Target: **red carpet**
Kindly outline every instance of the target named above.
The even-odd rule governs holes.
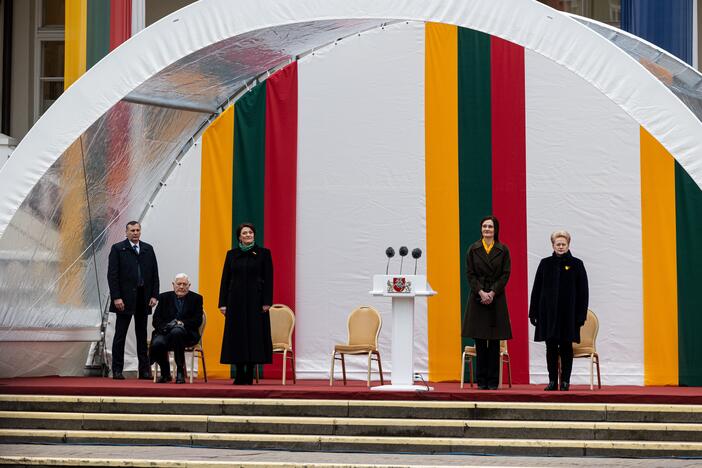
[[[610,386],[590,391],[588,386],[574,385],[569,392],[543,392],[544,385],[515,385],[512,389],[506,388],[495,391],[471,389],[468,385],[460,390],[458,383],[432,383],[434,392],[378,392],[367,389],[365,382],[351,381],[346,386],[336,381],[334,387],[329,387],[328,381],[316,380],[298,380],[297,384],[281,385],[279,380],[265,380],[251,386],[231,386],[231,380],[210,380],[208,384],[200,381],[190,384],[160,384],[132,379],[121,381],[97,377],[38,377],[26,378],[0,379],[0,394],[13,394],[105,396],[245,398],[337,399],[354,400],[406,400],[469,401],[540,402],[667,404],[702,404],[702,387],[666,387]]]

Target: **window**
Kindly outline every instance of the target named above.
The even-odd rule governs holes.
[[[539,0],[555,9],[566,12],[593,19],[610,25],[616,27],[620,27],[620,22],[621,0]]]
[[[44,28],[53,27],[63,29],[65,22],[65,0],[43,0],[41,7],[41,14],[40,27]]]
[[[38,119],[62,93],[64,88],[65,12],[65,0],[36,0],[35,52],[34,73],[35,77],[34,106],[34,121]]]
[[[56,99],[62,94],[64,86],[64,41],[41,40],[41,47],[40,71],[39,82],[39,108],[40,114],[43,114]]]

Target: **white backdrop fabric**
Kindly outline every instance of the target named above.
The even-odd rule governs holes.
[[[390,343],[392,323],[390,299],[369,296],[372,274],[384,274],[386,265],[385,248],[392,245],[397,252],[399,246],[418,247],[425,251],[424,122],[424,25],[420,23],[403,23],[348,38],[305,57],[299,63],[299,115],[297,227],[296,353],[299,376],[305,378],[324,378],[328,375],[331,352],[335,343],[346,343],[346,316],[358,305],[372,305],[382,313],[383,323],[380,339],[380,349],[386,376],[391,369]],[[417,299],[415,311],[415,370],[427,376],[426,299]],[[365,358],[348,359],[349,376],[365,379]],[[399,272],[399,260],[396,256],[390,271]],[[417,274],[427,274],[423,258]],[[405,261],[405,272],[411,267]]]
[[[551,255],[550,233],[558,229],[568,230],[572,236],[571,250],[574,255],[584,261],[588,273],[590,290],[590,308],[598,315],[600,326],[597,347],[602,360],[603,383],[643,385],[643,347],[640,162],[639,125],[607,97],[576,75],[541,55],[525,51],[526,106],[528,258],[530,291],[540,258]],[[530,374],[532,383],[548,381],[545,357],[545,344],[530,342]],[[575,359],[572,383],[589,383],[589,360]],[[533,326],[529,332],[533,340]]]

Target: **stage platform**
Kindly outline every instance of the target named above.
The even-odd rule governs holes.
[[[434,391],[399,392],[389,391],[378,392],[369,390],[363,381],[351,381],[345,386],[338,380],[331,388],[326,380],[298,380],[296,384],[281,385],[280,380],[263,380],[258,384],[247,386],[232,385],[232,380],[209,380],[208,384],[200,380],[190,384],[157,384],[150,381],[131,379],[120,381],[98,377],[36,377],[24,378],[0,379],[0,394],[98,396],[177,397],[229,398],[323,399],[368,400],[474,401],[568,403],[620,403],[643,404],[702,404],[702,387],[682,387],[604,386],[600,389],[590,390],[588,385],[574,385],[569,392],[543,392],[544,385],[515,385],[511,388],[505,387],[499,390],[478,390],[467,385],[461,390],[458,383],[430,383]]]

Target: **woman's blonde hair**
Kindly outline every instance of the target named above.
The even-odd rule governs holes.
[[[571,241],[571,236],[567,231],[563,230],[559,230],[553,232],[550,237],[552,244],[554,244],[556,239],[560,237],[562,237],[566,239],[569,245]]]

